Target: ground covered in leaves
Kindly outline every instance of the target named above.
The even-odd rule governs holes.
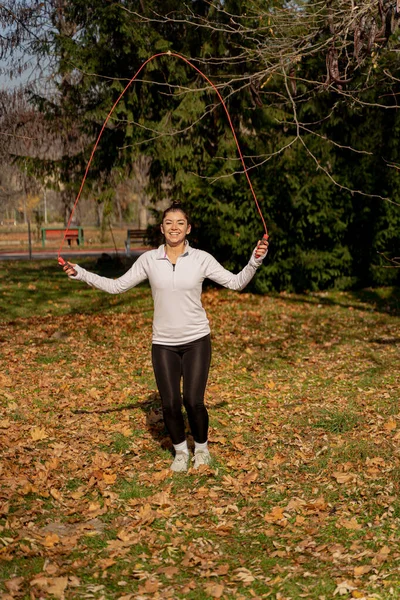
[[[399,348],[400,295],[398,289],[368,290],[357,293],[259,296],[209,288],[203,298],[213,331],[213,361],[207,396],[211,422],[210,439],[213,466],[174,475],[168,468],[173,457],[162,419],[150,361],[152,303],[149,289],[145,285],[115,298],[68,280],[51,263],[34,263],[5,263],[0,266],[0,428],[1,450],[0,481],[0,596],[2,600],[51,598],[82,599],[258,599],[400,598],[400,487]]]

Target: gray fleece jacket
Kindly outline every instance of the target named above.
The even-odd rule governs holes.
[[[264,257],[257,259],[253,253],[248,264],[236,275],[227,270],[209,253],[192,248],[187,242],[185,251],[173,266],[165,252],[165,246],[161,245],[158,249],[148,251],[141,255],[128,271],[122,276],[114,280],[94,274],[77,265],[75,267],[77,275],[70,278],[86,282],[91,286],[112,294],[122,293],[148,279],[151,287],[154,304],[153,333],[152,339],[154,344],[171,345],[179,345],[196,340],[210,333],[209,322],[201,302],[202,284],[206,278],[232,290],[242,290],[251,280]]]

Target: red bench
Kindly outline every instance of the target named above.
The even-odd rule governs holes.
[[[83,227],[75,227],[69,228],[65,234],[66,228],[48,227],[41,227],[42,246],[45,247],[46,241],[55,240],[61,240],[65,237],[70,247],[73,240],[77,241],[77,245],[83,245],[84,241],[84,236]]]

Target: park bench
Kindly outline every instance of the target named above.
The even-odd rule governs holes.
[[[125,243],[126,254],[129,255],[131,246],[133,244],[145,245],[146,230],[140,229],[127,229],[127,237]]]
[[[46,241],[55,240],[59,240],[61,241],[64,237],[65,232],[65,228],[59,227],[42,227],[41,232],[42,246],[45,247]],[[71,246],[71,242],[76,239],[77,245],[83,245],[84,241],[84,232],[82,227],[78,226],[76,227],[72,227],[68,229],[65,236],[65,240],[67,241],[69,246]]]

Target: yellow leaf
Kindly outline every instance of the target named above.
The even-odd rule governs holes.
[[[268,522],[273,523],[285,519],[284,512],[284,508],[280,507],[274,507],[271,511],[264,516],[264,520]]]
[[[272,380],[267,383],[268,388],[273,389],[277,386],[276,385]]]
[[[390,418],[384,425],[384,429],[389,432],[395,430],[397,427],[397,422],[392,418]]]
[[[0,429],[7,429],[10,425],[10,420],[8,419],[3,419],[5,420],[0,420]]]
[[[351,594],[352,598],[358,598],[356,599],[366,598],[365,593],[362,592],[358,590],[353,590]]]
[[[26,495],[32,493],[36,493],[38,492],[38,488],[30,483],[28,482],[22,487],[21,492],[22,495]]]
[[[216,436],[211,438],[211,441],[214,443],[218,443],[222,445],[225,445],[227,440],[226,439],[225,437],[218,435]]]
[[[55,546],[58,542],[59,544],[60,539],[58,535],[54,533],[55,534],[50,534],[46,536],[44,541],[43,544],[46,547],[50,547],[48,548]]]
[[[279,465],[285,462],[285,458],[281,455],[280,454],[276,454],[272,457],[271,462],[271,463],[275,465]]]
[[[48,438],[48,436],[45,430],[45,429],[37,427],[32,427],[30,431],[30,434],[33,441],[39,441]]]
[[[364,565],[360,566],[354,567],[354,575],[355,577],[359,577],[371,571],[372,567],[368,565]]]
[[[107,484],[111,484],[115,483],[116,479],[117,479],[117,475],[112,473],[104,473],[103,478],[105,483]]]
[[[132,432],[132,430],[130,427],[126,426],[122,426],[121,428],[116,429],[116,431],[117,431],[126,437],[127,437],[131,436]]]
[[[71,492],[70,496],[75,500],[77,500],[83,497],[84,496],[84,492],[80,491],[74,491],[76,492]]]

